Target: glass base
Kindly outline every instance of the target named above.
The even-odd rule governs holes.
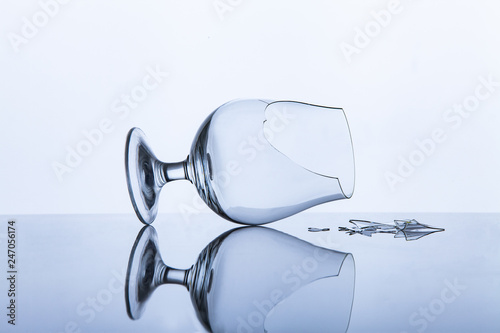
[[[155,168],[158,168],[160,164],[147,143],[145,134],[138,128],[132,128],[129,132],[126,140],[125,161],[127,182],[129,193],[133,206],[138,217],[144,224],[151,224],[156,217],[158,208],[157,203],[161,186],[158,185],[158,181],[155,177]]]
[[[125,296],[127,311],[130,318],[135,320],[140,318],[145,308],[145,305],[158,284],[155,279],[159,274],[155,271],[164,265],[160,254],[158,248],[157,234],[154,228],[150,226],[145,226],[140,232],[136,239],[130,255],[127,272],[125,286]]]

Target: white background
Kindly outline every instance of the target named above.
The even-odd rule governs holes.
[[[131,127],[138,126],[145,131],[158,157],[166,162],[185,159],[197,129],[206,116],[221,104],[236,98],[288,99],[322,105],[344,107],[350,125],[356,158],[356,187],[352,199],[325,204],[313,209],[323,211],[402,211],[497,212],[500,195],[499,113],[500,86],[454,129],[444,117],[448,109],[474,95],[482,76],[500,83],[500,5],[495,1],[457,1],[403,0],[384,28],[377,23],[372,13],[387,10],[389,1],[235,1],[89,1],[73,0],[59,7],[45,23],[39,1],[2,1],[0,6],[0,213],[5,214],[86,213],[133,213],[126,187],[123,159],[126,134]],[[53,162],[65,163],[68,147],[74,149],[86,138],[81,132],[94,129],[107,117],[114,127],[71,172],[63,174],[60,182],[53,168]],[[141,84],[150,67],[170,73],[128,116],[121,118],[112,109],[115,102]],[[412,173],[391,188],[386,179],[387,172],[397,173],[401,158],[408,160],[418,147],[414,140],[427,140],[438,127],[447,135]],[[196,197],[194,186],[185,181],[167,185],[162,194],[160,212],[177,212]],[[346,43],[356,47],[357,29],[371,28],[372,38],[351,57],[346,57],[341,47]],[[15,48],[12,42],[14,34],[23,38],[24,18],[41,26]],[[232,10],[220,13],[213,6],[224,2]]]

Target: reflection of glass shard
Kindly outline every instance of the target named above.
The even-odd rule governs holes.
[[[394,238],[405,238],[407,241],[412,240],[416,240],[433,233],[443,231],[446,229],[432,227],[418,222],[414,219],[406,219],[404,220],[394,220],[394,225],[385,224],[362,220],[349,220],[350,223],[354,224],[354,228],[339,227],[339,231],[345,231],[348,235],[359,234],[370,237],[376,233],[386,233],[395,234]]]

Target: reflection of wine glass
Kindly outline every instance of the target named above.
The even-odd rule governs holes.
[[[156,288],[163,284],[181,284],[187,287],[200,320],[207,329],[214,332],[346,332],[349,323],[353,298],[355,269],[353,255],[319,247],[276,230],[260,227],[244,227],[231,230],[219,236],[204,248],[193,266],[186,270],[175,269],[165,265],[159,252],[156,230],[151,226],[145,226],[139,233],[130,256],[125,289],[128,315],[133,319],[139,318],[149,297]]]
[[[163,163],[156,158],[146,141],[144,133],[139,128],[132,128],[127,137],[125,161],[129,193],[135,210],[140,220],[148,225],[156,218],[158,198],[161,188],[169,181],[187,179],[195,185],[199,194],[211,209],[228,220],[248,224],[262,224],[286,217],[313,206],[329,201],[350,198],[354,187],[354,161],[350,133],[343,110],[287,101],[271,102],[259,100],[240,100],[224,104],[212,113],[201,126],[193,142],[190,153],[186,160],[176,163]]]

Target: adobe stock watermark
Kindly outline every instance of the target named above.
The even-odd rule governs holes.
[[[348,64],[352,63],[352,57],[358,54],[370,45],[373,40],[381,34],[383,30],[389,26],[394,16],[400,14],[404,9],[399,0],[390,0],[387,4],[386,8],[376,11],[371,11],[370,15],[372,19],[364,24],[363,29],[358,26],[354,27],[354,36],[351,44],[345,41],[341,42],[339,46]]]
[[[12,47],[16,53],[20,51],[20,47],[26,44],[40,33],[41,30],[49,24],[51,20],[59,14],[62,7],[70,2],[72,0],[38,0],[39,9],[29,17],[22,17],[22,23],[19,30],[19,33],[11,32],[7,32],[7,37]]]
[[[212,3],[213,7],[221,21],[224,21],[227,14],[231,12],[232,12],[243,3],[243,0],[214,0]]]
[[[99,313],[101,313],[113,300],[117,294],[122,294],[124,291],[125,271],[119,272],[115,270],[111,271],[112,276],[108,281],[106,287],[99,290],[93,295],[90,296],[76,306],[75,312],[78,316],[78,319],[68,321],[64,326],[63,330],[57,332],[60,333],[79,333],[83,332],[82,327],[93,322]]]
[[[406,156],[398,155],[399,164],[395,171],[387,171],[384,175],[387,184],[393,192],[397,185],[406,181],[410,176],[414,174],[417,168],[422,166],[437,150],[439,145],[446,141],[450,130],[458,130],[462,125],[464,121],[474,114],[480,107],[482,102],[490,98],[497,90],[500,85],[500,82],[495,79],[491,73],[487,77],[481,76],[477,77],[479,82],[476,86],[472,94],[467,96],[460,102],[447,109],[443,112],[442,118],[447,127],[437,127],[433,129],[428,137],[414,140],[415,148]]]
[[[257,133],[249,135],[241,140],[237,147],[236,155],[244,159],[243,163],[235,159],[227,161],[223,169],[218,171],[214,177],[213,182],[217,183],[219,188],[227,188],[235,178],[241,175],[245,168],[250,166],[262,151],[269,150],[270,146],[269,140],[272,141],[275,136],[286,130],[287,127],[297,116],[289,112],[285,106],[281,106],[280,108],[273,110],[273,113],[266,122],[267,126],[262,126]],[[198,215],[201,211],[206,210],[207,206],[199,196],[195,193],[190,204],[181,203],[178,208],[185,222],[189,222],[192,215]],[[266,110],[262,110],[263,114]]]
[[[429,303],[424,306],[419,307],[419,309],[411,314],[409,318],[409,324],[419,333],[423,333],[428,328],[430,323],[435,322],[440,315],[445,312],[447,308],[461,296],[463,291],[467,289],[467,286],[460,283],[456,277],[451,283],[448,279],[444,281],[445,286],[440,293],[438,297],[432,299]],[[406,330],[400,333],[408,333]]]
[[[156,65],[154,68],[149,66],[145,69],[146,73],[141,82],[132,87],[128,93],[124,93],[118,98],[113,101],[110,106],[112,117],[104,117],[97,122],[94,128],[81,130],[82,138],[73,146],[67,145],[65,158],[61,161],[52,161],[52,168],[59,182],[63,181],[64,175],[72,172],[81,165],[83,161],[91,155],[95,148],[102,144],[107,136],[114,131],[117,122],[122,121],[130,115],[131,111],[137,109],[140,105],[140,103],[145,101],[151,92],[158,88],[169,74]]]

